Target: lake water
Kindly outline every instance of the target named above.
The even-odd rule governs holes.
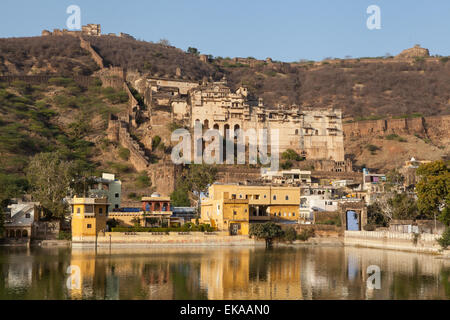
[[[450,299],[450,262],[431,255],[346,247],[285,247],[272,249],[243,247],[163,247],[148,249],[124,248],[118,249],[99,248],[96,253],[93,249],[60,248],[56,249],[2,247],[0,251],[0,299]],[[72,266],[72,277],[67,273],[68,266]],[[367,285],[368,277],[375,279]],[[380,274],[372,274],[379,268]]]

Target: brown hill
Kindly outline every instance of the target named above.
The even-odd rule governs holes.
[[[181,70],[181,78],[199,80],[205,77],[219,80],[225,73],[231,85],[235,88],[242,84],[248,86],[253,93],[264,98],[267,105],[292,104],[316,107],[331,106],[342,108],[346,117],[355,118],[385,117],[419,113],[425,116],[450,113],[450,64],[447,57],[440,58],[402,59],[366,59],[332,60],[321,62],[288,63],[274,62],[269,59],[261,61],[250,58],[242,59],[229,59],[217,58],[208,60],[206,56],[186,53],[179,49],[161,44],[111,36],[86,37],[108,65],[121,67],[144,74],[159,76],[177,77],[177,69]],[[67,35],[41,37],[0,39],[0,75],[15,74],[68,74],[89,75],[99,69],[86,50],[80,49],[78,37]]]

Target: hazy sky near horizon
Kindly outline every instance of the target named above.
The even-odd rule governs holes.
[[[430,54],[450,55],[450,0],[426,0],[293,0],[225,0],[221,1],[207,0],[133,0],[126,1],[50,0],[31,1],[19,0],[2,0],[0,4],[0,37],[38,36],[43,29],[66,28],[66,21],[69,16],[66,12],[68,5],[78,5],[81,9],[81,24],[98,23],[102,25],[102,33],[126,32],[141,40],[157,42],[161,38],[167,39],[175,46],[185,50],[190,46],[198,48],[202,53],[225,57],[254,57],[260,59],[269,58],[284,61],[296,61],[300,59],[321,60],[326,57],[351,57],[381,56],[389,53],[394,55],[416,43],[430,49]],[[381,10],[381,30],[369,30],[365,24],[369,16],[366,11],[369,5],[378,5]]]

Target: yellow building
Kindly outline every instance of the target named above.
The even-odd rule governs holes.
[[[72,240],[82,240],[91,237],[95,238],[99,232],[103,232],[106,228],[107,214],[109,204],[107,198],[81,198],[75,197],[69,201],[71,206],[72,216]]]
[[[273,220],[278,221],[298,221],[299,216],[300,194],[300,187],[268,186],[258,186],[231,184],[213,184],[209,189],[209,198],[202,199],[201,210],[201,222],[208,223],[220,230],[224,231],[228,230],[233,234],[248,234],[248,224],[254,222],[261,222]]]
[[[214,199],[202,200],[201,211],[202,222],[209,223],[210,225],[218,230],[229,230],[232,235],[248,235],[249,223],[249,209],[248,200],[244,199],[222,199],[224,198],[215,200]]]

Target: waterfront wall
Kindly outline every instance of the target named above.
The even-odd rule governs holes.
[[[347,246],[358,246],[363,247],[385,249],[416,252],[437,253],[442,249],[435,240],[441,236],[430,234],[420,234],[416,242],[414,241],[415,237],[413,233],[401,233],[385,231],[345,231],[344,236],[344,244]]]
[[[180,234],[177,232],[171,232],[168,234],[155,235],[151,233],[137,233],[133,235],[117,232],[108,232],[103,235],[97,237],[97,242],[98,246],[105,246],[121,244],[140,245],[187,245],[222,246],[247,245],[265,245],[265,241],[257,241],[246,236],[230,236],[226,233],[218,232],[210,234],[206,234],[201,232],[192,232],[188,234]],[[95,244],[95,237],[73,237],[72,244]]]

